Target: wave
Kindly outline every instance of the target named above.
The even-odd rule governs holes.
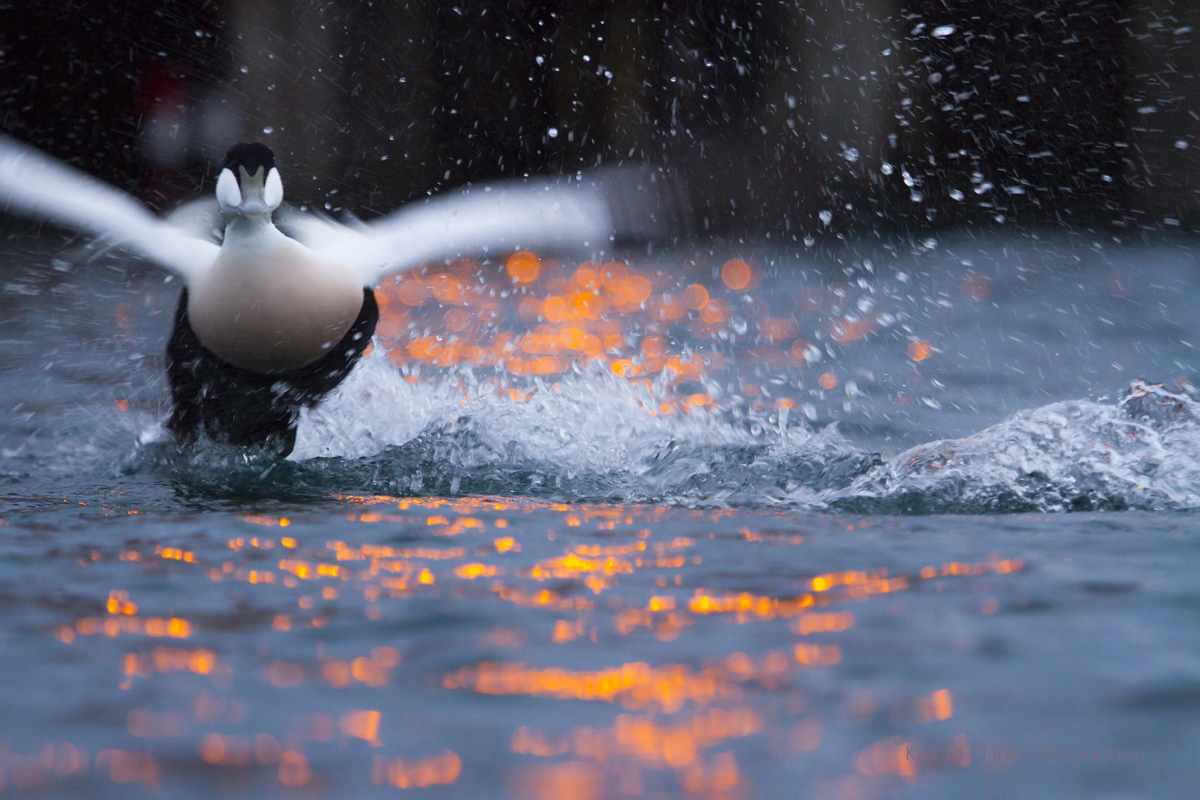
[[[1137,380],[1118,402],[1065,401],[1021,412],[977,434],[962,439],[938,441],[912,448],[856,479],[849,487],[830,491],[822,500],[830,507],[846,511],[908,513],[975,513],[1138,509],[1151,510],[1190,510],[1200,505],[1200,431],[1197,400],[1189,393],[1171,391]]]

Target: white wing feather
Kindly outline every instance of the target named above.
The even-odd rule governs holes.
[[[406,207],[386,217],[354,228],[296,212],[287,213],[281,222],[290,233],[310,247],[356,271],[365,286],[373,287],[388,273],[414,268],[426,262],[474,253],[526,249],[561,249],[600,248],[609,245],[613,235],[612,219],[603,192],[594,184],[531,183],[497,183],[465,190]]]
[[[217,200],[212,194],[186,202],[178,206],[164,217],[165,221],[190,237],[219,244],[225,226]]]
[[[190,281],[208,269],[216,258],[219,248],[216,244],[192,237],[157,217],[129,195],[8,137],[0,136],[0,210],[15,211],[95,234],[110,242],[133,250]]]

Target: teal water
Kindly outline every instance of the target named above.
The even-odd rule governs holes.
[[[5,792],[70,796],[390,796],[410,790],[453,797],[1180,797],[1197,782],[1200,687],[1197,408],[1192,397],[1200,284],[1186,240],[1134,247],[1078,236],[852,248],[802,257],[753,254],[763,282],[739,294],[720,284],[721,255],[681,254],[637,264],[661,297],[698,283],[730,305],[719,327],[692,325],[699,312],[655,322],[652,309],[617,316],[630,353],[656,335],[666,356],[709,358],[708,368],[682,382],[653,372],[645,385],[584,358],[542,378],[394,356],[454,309],[432,296],[374,351],[338,394],[304,420],[292,460],[204,445],[181,449],[160,435],[166,395],[161,353],[178,287],[121,258],[16,235],[5,245],[0,313],[0,698],[0,774]],[[495,327],[525,332],[511,294]],[[790,320],[787,337],[772,335],[769,320]]]

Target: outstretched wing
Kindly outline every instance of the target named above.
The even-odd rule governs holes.
[[[665,220],[676,212],[662,213],[665,206],[655,184],[667,185],[647,169],[619,169],[587,175],[576,180],[504,182],[470,188],[411,205],[373,222],[352,227],[291,210],[281,215],[281,226],[308,246],[354,269],[366,286],[374,286],[387,274],[416,267],[426,262],[472,254],[521,250],[601,250],[617,239],[644,238],[678,226]]]
[[[215,196],[210,194],[206,196],[186,202],[178,206],[165,216],[165,221],[188,236],[217,244],[222,240],[225,223],[221,215],[220,208]]]
[[[129,195],[58,161],[35,149],[0,134],[0,209],[45,219],[65,226],[92,233],[110,242],[133,250],[190,281],[210,267],[220,249],[216,244],[192,237],[157,217]]]

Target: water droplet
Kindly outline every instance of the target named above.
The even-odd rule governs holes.
[[[559,133],[558,129],[555,127],[550,127],[547,133],[550,138],[556,138]]]
[[[274,128],[271,126],[267,126],[262,129],[263,134],[270,135],[274,132]]]
[[[956,29],[954,25],[942,25],[934,28],[931,34],[934,38],[942,39],[954,33]]]
[[[842,155],[847,161],[852,163],[857,161],[859,158],[859,151],[855,148],[848,148],[843,151]]]
[[[244,65],[240,67],[240,71],[244,74],[248,73],[249,69],[248,66]]]
[[[821,210],[818,215],[821,221],[826,225],[830,225],[832,220],[832,212],[828,210]]]
[[[1188,149],[1189,145],[1188,141],[1182,140],[1177,140],[1174,145],[1178,149],[1184,150]]]
[[[949,196],[953,199],[957,201],[963,200],[965,196],[964,193],[957,189],[949,189]]]

